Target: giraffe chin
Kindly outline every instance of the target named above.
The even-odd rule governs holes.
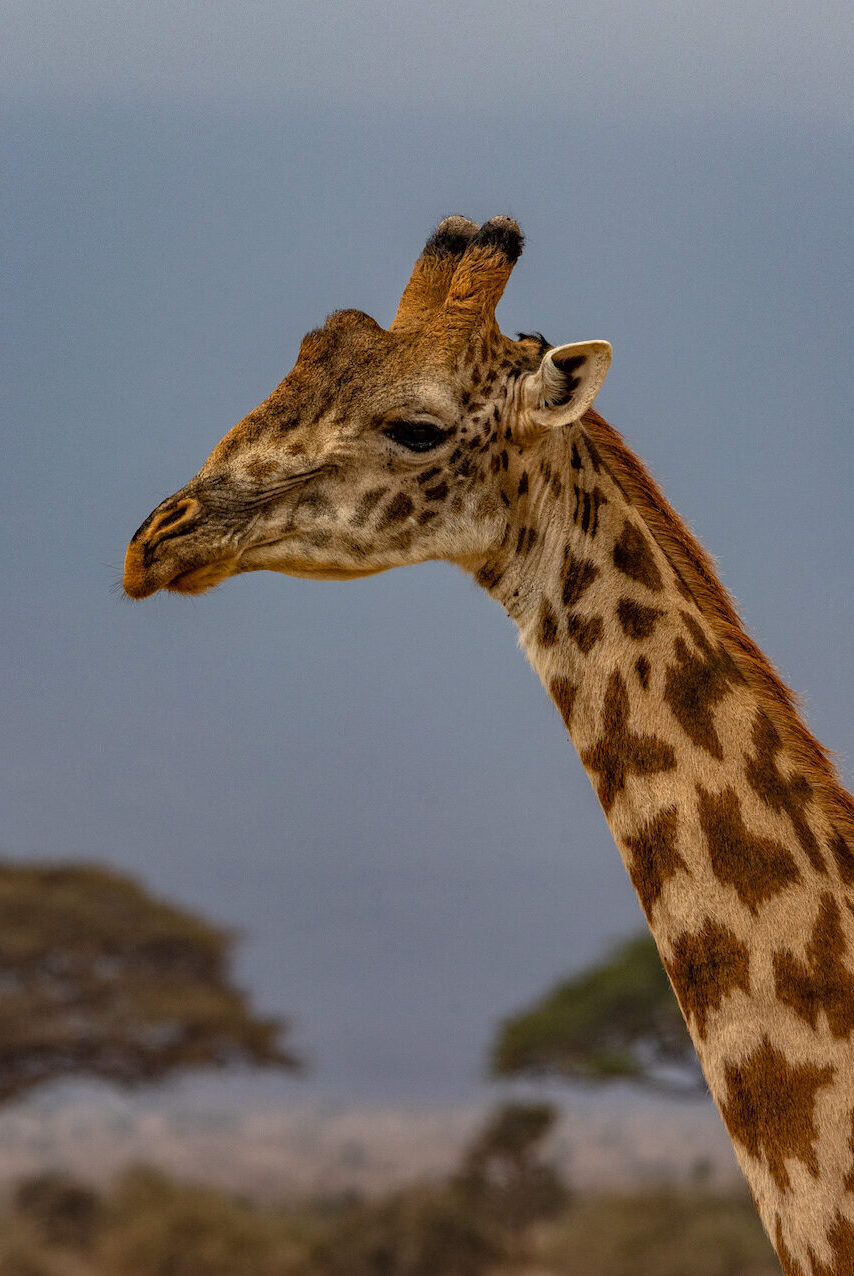
[[[237,560],[233,556],[182,572],[163,586],[167,591],[182,594],[200,594],[214,587],[237,572]]]
[[[304,579],[327,581],[344,581],[360,579],[382,573],[387,568],[360,569],[318,565],[297,568],[285,567],[274,569],[288,576]]]

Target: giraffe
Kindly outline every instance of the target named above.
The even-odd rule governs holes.
[[[800,719],[793,695],[746,632],[709,559],[622,437],[591,407],[611,364],[611,345],[598,339],[554,347],[538,334],[509,338],[498,329],[494,310],[524,242],[516,222],[499,216],[481,226],[456,215],[441,222],[418,259],[388,330],[359,310],[338,311],[303,339],[295,366],[270,397],[226,434],[194,478],[155,508],[128,545],[123,586],[131,598],[144,598],[161,589],[193,595],[239,572],[267,569],[315,579],[350,579],[421,561],[447,559],[471,575],[516,621],[527,656],[554,701],[595,789],[682,1008],[709,1085],[786,1276],[837,1276],[854,1272],[854,807],[825,752]]]

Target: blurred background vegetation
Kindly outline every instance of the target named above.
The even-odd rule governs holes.
[[[110,1184],[82,1180],[61,1167],[17,1180],[0,1200],[0,1276],[511,1276],[768,1276],[779,1269],[746,1193],[715,1190],[698,1179],[682,1187],[639,1185],[635,1193],[576,1193],[549,1153],[559,1109],[549,1102],[511,1101],[488,1113],[452,1171],[440,1179],[406,1184],[378,1196],[340,1195],[262,1203],[202,1183],[182,1182],[153,1167],[127,1166]],[[10,1104],[49,1082],[84,1076],[132,1088],[187,1070],[239,1064],[293,1070],[301,1066],[289,1043],[289,1024],[259,1015],[231,979],[234,934],[151,895],[137,882],[101,866],[0,864],[0,1100]],[[670,1093],[696,1094],[703,1085],[682,1019],[651,939],[646,934],[624,944],[498,1027],[488,1066],[496,1077],[582,1081],[595,1085],[621,1080]]]
[[[298,1067],[296,1056],[283,1044],[289,1027],[283,1022],[259,1017],[249,1009],[246,997],[231,984],[228,972],[234,935],[152,896],[130,878],[100,866],[84,864],[5,864],[0,864],[0,1101],[11,1099],[49,1081],[76,1076],[91,1077],[131,1086],[156,1081],[184,1069],[241,1063],[292,1069]]]
[[[502,1023],[491,1052],[491,1069],[497,1077],[526,1077],[598,1083],[625,1081],[671,1095],[695,1096],[706,1093],[705,1082],[681,1013],[651,935],[646,932],[616,947],[601,963],[557,985],[531,1007]]]

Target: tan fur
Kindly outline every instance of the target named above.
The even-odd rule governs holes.
[[[798,699],[742,625],[730,596],[717,577],[712,560],[668,501],[642,462],[629,450],[619,433],[592,408],[583,417],[587,431],[630,503],[637,508],[678,575],[709,621],[717,637],[731,650],[748,683],[756,689],[791,750],[794,761],[821,794],[829,815],[835,820],[848,841],[854,844],[854,799],[842,786],[825,747],[810,733],[799,713]]]
[[[451,252],[444,252],[429,244],[416,262],[409,282],[401,298],[391,329],[412,328],[422,327],[427,313],[438,311],[445,302],[460,256]],[[437,229],[437,236],[441,239],[459,242],[471,241],[478,229],[477,224],[459,216],[445,218]]]

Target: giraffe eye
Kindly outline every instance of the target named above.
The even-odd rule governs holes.
[[[402,446],[416,452],[424,452],[437,446],[445,438],[445,431],[430,422],[395,421],[386,426],[385,431],[386,435]]]

